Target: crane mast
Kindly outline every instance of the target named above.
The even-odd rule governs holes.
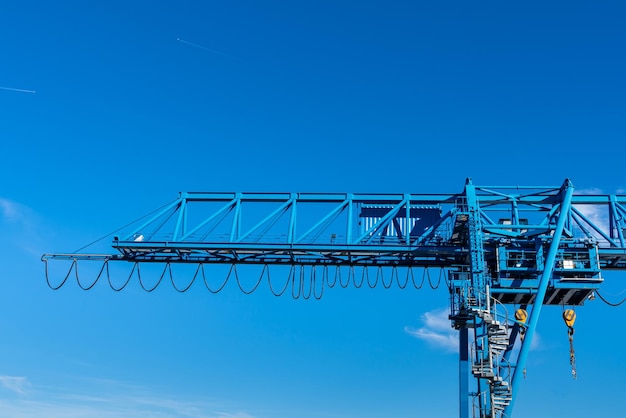
[[[396,275],[399,269],[438,267],[446,271],[450,300],[450,322],[459,332],[459,416],[483,418],[510,417],[543,305],[579,306],[583,304],[603,283],[602,270],[626,270],[626,243],[624,237],[626,206],[626,196],[577,194],[569,179],[560,187],[528,186],[475,186],[469,178],[462,192],[450,194],[264,193],[181,193],[177,199],[113,239],[114,254],[44,254],[42,258],[46,265],[53,260],[72,260],[70,271],[82,260],[101,261],[104,269],[110,262],[149,263],[162,264],[164,273],[172,263],[197,264],[198,271],[213,264],[283,266],[308,266],[312,269],[344,268],[385,269]]]

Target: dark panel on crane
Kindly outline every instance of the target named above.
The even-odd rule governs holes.
[[[429,228],[436,224],[441,218],[441,208],[437,206],[427,206],[421,207],[411,207],[409,211],[410,220],[413,225],[410,232],[410,237],[417,237],[424,233]],[[367,205],[365,204],[361,206],[360,218],[372,218],[379,219],[387,215],[395,207],[387,205]],[[402,220],[406,219],[406,210],[402,208],[394,218],[395,231],[397,235],[401,235],[397,225],[402,225]]]

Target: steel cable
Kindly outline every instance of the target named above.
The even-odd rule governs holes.
[[[106,260],[103,264],[102,268],[101,268],[99,273],[94,281],[91,285],[84,287],[80,281],[79,278],[78,267],[78,263],[76,263],[75,269],[77,282],[79,287],[84,290],[90,290],[99,280],[104,270],[105,266],[107,266],[108,262],[108,260]]]
[[[372,284],[371,280],[370,282],[369,273],[367,277],[367,282],[370,289],[372,289],[376,287],[378,283],[379,277],[378,272],[377,272],[375,281]]]
[[[413,268],[411,267],[409,267],[409,272],[407,272],[407,278],[410,271],[411,278],[414,288],[418,290],[422,288],[425,280],[425,275],[423,274],[422,276],[422,280],[419,286],[416,284],[413,272]]]
[[[175,290],[181,294],[189,290],[201,273],[205,287],[213,294],[219,293],[227,284],[233,272],[239,288],[244,294],[250,294],[256,292],[266,273],[269,289],[275,297],[283,296],[291,283],[293,299],[310,299],[312,295],[316,300],[320,300],[323,296],[326,286],[333,289],[338,283],[341,288],[346,288],[353,284],[355,288],[362,288],[365,282],[372,290],[381,282],[384,289],[390,289],[395,281],[400,289],[404,289],[408,286],[409,278],[415,289],[421,289],[427,279],[431,289],[437,290],[443,280],[449,288],[451,281],[442,268],[436,283],[432,278],[428,266],[423,269],[422,279],[418,284],[412,266],[406,266],[407,272],[404,281],[401,280],[397,266],[392,266],[390,279],[386,280],[383,266],[378,266],[374,280],[370,277],[369,266],[362,266],[362,272],[358,281],[355,265],[350,265],[345,283],[341,266],[335,266],[335,272],[331,280],[328,265],[323,265],[319,294],[317,289],[318,281],[317,266],[312,264],[308,282],[309,286],[306,290],[306,266],[302,265],[297,275],[297,264],[292,264],[284,285],[277,289],[272,281],[270,264],[265,264],[257,280],[249,291],[245,289],[239,276],[236,263],[232,263],[229,271],[224,281],[215,289],[210,286],[205,270],[205,263],[199,262],[191,281],[182,288],[177,285],[172,269],[171,262],[166,263],[157,281],[149,287],[142,275],[140,261],[135,261],[129,275],[120,285],[116,285],[112,279],[108,259],[104,261],[94,281],[86,285],[80,280],[79,268],[77,259],[73,259],[71,264],[65,276],[59,284],[55,285],[51,282],[48,260],[44,260],[46,281],[49,288],[56,290],[60,289],[73,273],[81,290],[90,290],[99,282],[102,276],[106,273],[108,283],[112,290],[119,292],[129,285],[132,278],[136,273],[141,288],[146,292],[153,292],[160,285],[167,274]],[[617,303],[611,303],[596,291],[600,299],[609,306],[620,306],[626,302],[626,297]]]
[[[354,286],[358,289],[362,287],[364,283],[366,274],[367,274],[367,266],[364,266],[363,269],[361,276],[361,280],[359,284],[357,284],[356,279],[356,273],[354,269],[354,266],[350,266],[350,274],[351,274]]]
[[[211,289],[209,285],[205,274],[204,265],[203,263],[200,263],[202,274],[203,279],[205,286],[211,293],[216,294],[220,292],[226,285],[228,281],[230,276],[230,272],[220,287],[216,290]]]
[[[138,280],[143,290],[149,293],[153,291],[158,287],[162,280],[169,264],[168,262],[165,266],[163,271],[158,280],[154,286],[150,288],[148,288],[144,285],[139,267],[138,268]]]
[[[441,272],[440,273],[436,285],[433,285],[432,280],[431,282],[430,271],[429,273],[427,266],[424,270],[424,274],[427,274],[429,286],[432,288],[430,289],[436,290],[440,285],[442,278],[442,273],[443,269],[439,271]]]
[[[616,303],[609,302],[608,300],[603,297],[597,289],[595,291],[599,298],[606,304],[610,306],[615,307],[622,305],[625,301],[626,303],[626,297],[623,298],[620,302]]]
[[[232,264],[233,268],[231,269],[234,271],[236,280],[239,288],[243,293],[248,295],[253,293],[258,287],[261,282],[263,276],[259,276],[259,280],[257,282],[253,287],[251,290],[247,291],[242,287],[238,274],[236,264]],[[230,277],[230,272],[229,275]]]
[[[115,291],[118,292],[122,290],[127,286],[131,279],[136,267],[138,263],[139,262],[135,262],[131,271],[126,280],[121,287],[117,288],[112,284],[110,273],[107,266],[107,277],[110,288]]]
[[[324,290],[324,276],[322,272],[321,288],[319,296],[318,297],[315,291],[315,289],[316,277],[314,277],[313,284],[314,282],[313,289],[313,295],[316,300],[321,300],[322,296],[323,298]],[[316,276],[316,272],[315,271],[315,276]]]
[[[187,286],[183,288],[178,288],[173,277],[171,266],[169,268],[170,280],[172,284],[173,287],[177,292],[182,293],[186,292],[192,285],[195,281],[199,268],[199,266],[196,270],[196,272]]]
[[[406,279],[403,286],[400,283],[399,274],[396,266],[394,266],[392,272],[392,278],[393,276],[393,272],[395,272],[395,275],[398,286],[401,289],[405,289],[408,284],[408,270],[407,273]]]
[[[337,281],[337,275],[335,271],[334,279],[332,284],[330,283],[330,279],[329,270],[327,265],[324,265],[323,275],[323,279],[325,277],[327,284],[329,288],[333,288],[335,285]],[[338,268],[336,266],[336,272]]]
[[[76,263],[76,259],[74,259],[65,277],[58,286],[53,286],[50,281],[49,277],[48,264],[48,260],[44,259],[46,280],[49,287],[53,290],[57,290],[61,288],[66,282],[70,275]]]
[[[391,281],[390,279],[389,284],[385,284],[384,275],[383,271],[381,266],[378,267],[377,275],[377,277],[380,272],[381,278],[381,282],[384,289],[388,289],[392,286],[393,282],[393,270],[392,272]]]
[[[270,265],[266,264],[265,263],[263,272],[261,273],[262,275],[266,268],[267,270],[267,274],[268,286],[273,295],[277,297],[282,296],[285,292],[289,284],[291,276],[291,271],[293,270],[294,266],[293,264],[291,267],[287,279],[283,288],[280,292],[275,292],[272,286],[271,282],[271,278],[269,266]]]
[[[295,300],[299,299],[301,294],[302,294],[302,284],[300,280],[299,282],[298,292],[297,294],[295,293],[296,285],[296,272],[294,268],[293,275],[291,276],[292,288],[292,298]],[[302,269],[302,266],[299,267]]]
[[[304,266],[301,266],[300,275],[300,280],[301,284],[302,294],[301,294],[304,300],[309,300],[313,292],[313,282],[312,284],[313,278],[311,277],[308,294],[305,295],[304,287],[305,277],[305,271]]]
[[[335,273],[339,275],[339,283],[340,287],[345,289],[346,288],[349,286],[350,280],[350,276],[348,273],[348,280],[345,285],[342,282],[341,270],[340,267],[337,267],[337,272]]]
[[[100,241],[109,236],[114,234],[131,225],[157,212],[171,204],[176,200],[173,200],[150,212],[140,217],[121,227],[105,235],[86,245],[76,250],[73,254],[75,254],[92,245]]]

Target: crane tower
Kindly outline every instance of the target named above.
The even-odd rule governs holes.
[[[53,289],[61,287],[78,263],[86,260],[102,262],[99,278],[108,272],[108,264],[114,262],[132,263],[137,270],[145,263],[161,264],[164,276],[175,262],[196,265],[196,276],[213,264],[231,264],[231,271],[243,263],[270,266],[305,266],[320,273],[322,280],[331,281],[329,269],[385,269],[400,282],[399,271],[406,271],[407,279],[412,268],[444,268],[450,297],[450,322],[459,333],[459,418],[511,418],[517,390],[521,382],[530,346],[544,305],[580,306],[602,285],[602,270],[626,270],[626,196],[575,193],[570,179],[556,187],[534,186],[475,186],[469,178],[460,193],[444,194],[270,193],[181,193],[178,198],[113,239],[114,254],[43,254],[48,282]],[[48,263],[54,260],[71,260],[71,267],[61,284],[53,284],[48,277]]]

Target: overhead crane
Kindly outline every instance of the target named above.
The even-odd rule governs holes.
[[[510,418],[543,305],[580,306],[597,292],[603,281],[603,270],[626,270],[626,196],[575,193],[573,183],[567,178],[561,186],[477,186],[468,178],[463,191],[450,194],[276,193],[181,193],[178,198],[112,240],[113,254],[43,254],[48,282],[54,289],[62,286],[80,261],[89,260],[103,262],[98,279],[112,262],[133,263],[133,271],[146,263],[161,264],[163,278],[175,262],[196,265],[196,275],[204,273],[205,265],[231,264],[231,273],[239,265],[251,264],[262,265],[264,270],[276,265],[290,266],[295,287],[295,268],[305,266],[313,272],[320,270],[321,281],[331,282],[329,269],[335,269],[335,281],[342,269],[385,270],[400,283],[399,272],[406,272],[406,285],[413,268],[441,268],[445,273],[450,296],[450,322],[459,333],[459,418]],[[48,276],[48,263],[53,260],[70,260],[72,265],[61,284],[52,284]],[[571,329],[575,316],[569,309],[566,322]]]

